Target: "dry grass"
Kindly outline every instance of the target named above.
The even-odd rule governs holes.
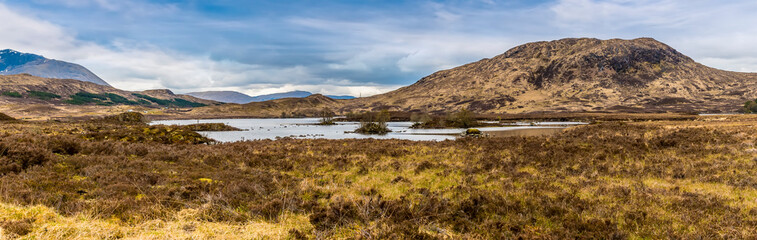
[[[282,239],[294,233],[311,232],[312,228],[306,216],[287,213],[283,214],[279,222],[271,222],[260,220],[241,223],[222,223],[197,220],[198,211],[189,209],[176,213],[173,217],[166,220],[157,220],[147,221],[137,224],[125,224],[116,219],[99,219],[83,213],[70,216],[62,216],[53,209],[43,206],[29,206],[25,207],[16,205],[0,204],[0,223],[9,223],[0,225],[0,239],[12,239],[20,237],[39,239]]]
[[[593,238],[608,239],[672,238],[741,239],[757,238],[757,146],[757,119],[751,116],[700,117],[693,121],[606,122],[573,128],[552,136],[473,139],[438,142],[417,142],[397,140],[266,140],[210,145],[191,142],[155,141],[152,131],[131,131],[145,125],[108,122],[52,123],[0,123],[0,225],[4,232],[36,238],[132,238],[136,239],[191,238],[371,238],[534,239]],[[132,138],[91,138],[92,134],[108,136],[113,131],[127,131]]]

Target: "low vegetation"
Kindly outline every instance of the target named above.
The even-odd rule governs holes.
[[[71,98],[65,102],[73,105],[83,105],[92,104],[108,106],[121,104],[126,105],[141,105],[141,103],[134,101],[129,100],[122,96],[112,93],[108,93],[98,94],[86,92],[80,92],[73,95],[69,96]]]
[[[336,125],[334,118],[335,115],[334,112],[327,108],[323,108],[319,115],[321,119],[320,120],[318,124],[319,125]]]
[[[148,96],[148,95],[133,93],[133,95],[137,97],[142,99],[142,100],[151,102],[161,106],[170,107],[203,107],[208,105],[200,103],[193,102],[178,98],[171,100],[160,99]]]
[[[0,130],[0,222],[3,234],[34,239],[87,238],[107,239],[124,238],[259,238],[456,239],[663,239],[757,239],[757,131],[755,118],[729,117],[696,120],[624,123],[606,122],[572,128],[548,137],[465,138],[453,141],[429,142],[366,139],[338,140],[286,139],[216,144],[197,142],[156,141],[154,129],[170,129],[161,133],[183,131],[177,126],[148,126],[140,122],[95,121],[68,123],[5,122]],[[111,132],[129,131],[127,140]]]
[[[364,114],[359,126],[355,131],[356,133],[365,134],[386,134],[392,131],[387,127],[387,121],[389,121],[390,117],[389,113],[386,111],[382,111],[380,112],[372,112]]]
[[[752,101],[747,101],[744,105],[744,112],[749,113],[757,113],[757,100],[750,100]]]
[[[42,100],[47,100],[58,99],[62,97],[59,95],[47,92],[39,91],[31,91],[31,90],[27,92],[30,98],[36,98]]]
[[[112,116],[108,116],[102,119],[102,121],[107,121],[121,123],[143,123],[145,122],[143,114],[136,112],[125,112],[127,113],[123,113],[116,115]]]
[[[486,124],[479,122],[476,118],[475,114],[465,109],[459,111],[451,114],[443,115],[416,114],[411,117],[411,119],[414,123],[412,128],[425,128],[423,129],[432,128],[468,128],[485,126]]]
[[[20,98],[24,97],[19,93],[14,91],[2,91],[4,92],[0,92],[0,96],[4,96],[16,98]]]
[[[464,133],[464,135],[469,136],[481,136],[482,134],[482,132],[478,129],[472,128],[468,128]]]
[[[227,125],[223,123],[197,123],[199,124],[194,124],[186,125],[182,126],[186,129],[193,131],[239,131],[243,130],[241,129]]]

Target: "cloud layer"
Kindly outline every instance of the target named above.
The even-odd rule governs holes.
[[[726,2],[669,0],[656,1],[644,0],[472,1],[468,0],[361,3],[345,1],[296,1],[281,4],[268,1],[219,1],[203,2],[83,0],[8,2],[0,0],[0,47],[41,54],[47,57],[79,63],[89,68],[116,87],[131,90],[169,88],[178,92],[209,90],[235,90],[254,95],[293,90],[303,90],[330,94],[369,95],[381,93],[409,84],[430,73],[499,54],[514,46],[531,41],[576,37],[621,38],[654,37],[707,65],[728,70],[757,72],[757,48],[751,47],[757,40],[757,30],[748,24],[757,21],[757,3],[750,1],[730,1]]]

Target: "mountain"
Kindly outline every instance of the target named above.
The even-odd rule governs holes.
[[[312,93],[305,91],[292,91],[288,92],[278,93],[263,95],[255,96],[251,102],[261,102],[271,100],[286,98],[303,98],[312,95]]]
[[[253,102],[260,102],[285,98],[304,98],[313,95],[312,93],[304,91],[295,91],[256,96],[254,97],[235,91],[206,91],[204,92],[195,92],[185,93],[188,95],[204,99],[228,103],[234,103],[243,104]],[[356,97],[350,96],[324,95],[327,97],[334,99],[352,99]]]
[[[346,95],[324,95],[327,97],[334,99],[343,100],[354,99],[357,97]]]
[[[72,79],[95,83],[101,85],[110,86],[109,84],[87,69],[80,65],[52,59],[48,59],[38,55],[18,52],[10,49],[0,50],[0,75],[11,75],[25,73],[35,76],[49,78],[68,79]]]
[[[192,109],[191,113],[196,115],[207,116],[242,117],[250,117],[250,116],[267,118],[274,117],[294,117],[317,116],[325,109],[334,110],[343,106],[343,100],[336,100],[320,94],[313,94],[306,97],[300,98],[293,98],[295,97],[277,99],[260,102],[252,102],[245,104],[228,104],[206,107]]]
[[[256,99],[246,94],[234,91],[206,91],[204,92],[195,92],[185,93],[188,95],[203,99],[212,100],[227,103],[233,103],[242,104],[251,102]]]
[[[513,48],[498,56],[447,70],[439,71],[421,79],[412,85],[387,93],[350,101],[341,108],[342,112],[381,109],[427,112],[449,112],[465,108],[476,112],[489,113],[560,112],[606,111],[611,112],[732,112],[741,110],[745,101],[757,98],[757,74],[725,71],[708,67],[698,63],[667,45],[650,38],[601,40],[590,38],[571,38],[553,41],[529,43]]]
[[[150,90],[138,92],[125,91],[109,86],[71,79],[60,79],[36,77],[29,74],[20,74],[16,75],[0,75],[0,104],[19,104],[23,105],[30,104],[75,105],[129,105],[151,107],[196,107],[219,104],[218,102],[201,99],[185,95],[177,95],[168,90]]]

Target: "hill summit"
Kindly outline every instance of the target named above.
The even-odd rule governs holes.
[[[95,83],[100,85],[109,86],[109,84],[93,73],[81,65],[57,60],[49,59],[36,54],[24,53],[9,49],[0,50],[0,75],[12,75],[24,73],[39,77],[63,79],[71,79]]]
[[[626,112],[659,112],[664,111],[687,112],[728,112],[740,110],[746,100],[757,98],[757,74],[731,72],[711,68],[698,63],[667,45],[650,38],[601,40],[592,38],[570,38],[553,41],[530,43],[515,47],[498,56],[447,70],[440,71],[423,78],[414,84],[391,92],[355,101],[344,109],[351,110],[365,110],[386,109],[408,111],[447,112],[466,108],[477,112],[498,113],[607,111]]]

